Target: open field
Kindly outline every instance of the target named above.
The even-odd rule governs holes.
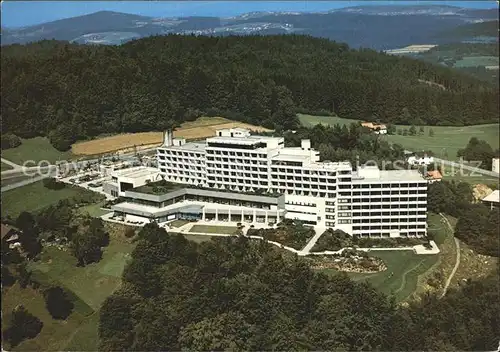
[[[235,234],[237,230],[237,227],[225,226],[201,225],[194,225],[189,231],[189,232],[198,233],[203,233],[224,234]]]
[[[31,184],[1,193],[1,199],[2,203],[1,212],[2,217],[3,216],[9,215],[15,219],[22,211],[35,212],[40,210],[61,200],[70,198],[77,195],[88,191],[78,187],[71,187],[67,186],[60,190],[51,190],[43,186],[42,180]]]
[[[9,165],[5,163],[1,162],[0,165],[0,172],[1,172],[13,169],[12,166]]]
[[[458,68],[467,67],[490,66],[498,66],[499,64],[499,58],[494,56],[467,56],[462,59],[457,61],[454,65],[454,67]]]
[[[431,150],[438,157],[450,160],[456,160],[458,150],[465,148],[467,144],[472,137],[487,141],[491,145],[493,149],[499,148],[499,140],[500,130],[498,124],[488,124],[486,125],[478,125],[458,127],[452,126],[424,126],[425,133],[422,135],[411,136],[395,135],[389,135],[385,136],[389,142],[401,144],[405,148],[413,151],[426,150]],[[430,138],[429,133],[431,127],[434,132],[434,136]],[[398,129],[405,128],[409,129],[409,126],[397,126]]]
[[[190,221],[181,219],[177,219],[169,223],[169,227],[178,228],[186,224],[190,223]]]
[[[331,116],[320,116],[301,114],[297,114],[298,117],[301,124],[306,127],[313,127],[318,124],[322,124],[326,126],[337,124],[344,125],[349,125],[352,123],[358,123],[362,121],[358,120],[350,119]]]
[[[124,134],[106,137],[89,141],[75,143],[72,147],[72,152],[76,155],[92,155],[106,153],[129,148],[136,146],[146,146],[153,147],[162,144],[163,140],[163,132],[143,132],[139,133]],[[174,131],[174,137],[181,137],[190,140],[201,139],[214,136],[217,129],[239,127],[246,128],[257,131],[269,131],[262,127],[250,125],[240,122],[236,122],[220,117],[202,117],[194,121],[186,122]]]
[[[438,157],[450,160],[457,160],[457,153],[459,149],[465,148],[470,138],[475,137],[486,141],[495,149],[499,147],[500,126],[497,124],[485,124],[487,125],[459,126],[424,126],[424,134],[415,136],[391,135],[384,135],[383,138],[392,143],[397,143],[401,145],[406,149],[413,151],[430,150]],[[317,116],[298,114],[300,120],[303,125],[307,127],[311,127],[319,123],[326,125],[339,124],[343,125],[361,121],[327,116]],[[396,125],[397,130],[409,129],[410,126],[406,126]],[[431,127],[434,132],[434,136],[430,138],[429,133]],[[418,131],[420,126],[416,126]]]
[[[98,311],[103,301],[120,285],[121,275],[129,254],[133,250],[134,244],[119,238],[111,237],[109,246],[104,249],[102,261],[83,267],[76,267],[76,260],[69,252],[60,250],[54,247],[45,247],[40,262],[32,262],[29,267],[32,271],[35,278],[45,284],[52,284],[61,286],[68,290],[76,299],[75,308],[66,321],[53,320],[46,309],[41,292],[29,288],[22,289],[16,284],[9,288],[4,289],[2,293],[2,309],[4,316],[10,313],[15,306],[22,304],[33,314],[41,319],[44,325],[39,335],[35,339],[25,341],[15,348],[16,351],[53,351],[58,350],[81,351],[93,351],[97,350],[98,337],[97,332],[99,313]]]
[[[42,160],[46,160],[51,163],[53,163],[59,160],[69,160],[74,156],[69,152],[60,152],[51,145],[47,137],[36,137],[29,139],[22,139],[22,144],[15,148],[7,149],[2,151],[2,157],[17,164],[22,165],[25,161],[32,160],[37,163]],[[37,166],[32,164],[26,166]]]
[[[12,350],[17,351],[51,351],[64,350],[66,345],[69,341],[70,337],[88,317],[80,312],[75,308],[67,320],[53,320],[47,310],[41,292],[34,290],[30,287],[23,289],[16,283],[14,286],[6,288],[2,290],[2,316],[3,314],[2,325],[6,324],[13,309],[17,306],[22,304],[28,311],[40,319],[43,323],[42,329],[35,339],[26,340]]]
[[[477,176],[461,175],[457,174],[453,175],[447,175],[446,172],[446,167],[445,169],[445,174],[443,178],[445,180],[451,181],[449,180],[451,180],[459,182],[466,182],[472,185],[481,184],[489,185],[492,184],[498,184],[499,180],[500,179],[489,176],[477,174]]]
[[[103,210],[100,208],[104,205],[105,201],[97,203],[88,205],[79,208],[78,211],[82,214],[87,214],[91,216],[92,217],[99,217],[106,214],[110,212],[109,210]]]
[[[27,180],[38,176],[30,176],[19,174],[9,177],[4,177],[0,179],[1,188],[2,187],[12,184]]]

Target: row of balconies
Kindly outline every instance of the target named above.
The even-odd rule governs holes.
[[[363,190],[368,189],[378,189],[403,188],[413,189],[418,188],[422,188],[426,189],[427,187],[427,183],[417,182],[419,183],[408,183],[403,180],[398,183],[393,183],[379,184],[375,183],[359,184],[353,184],[352,188],[355,189],[359,189]]]
[[[323,185],[312,184],[299,184],[283,182],[272,182],[272,186],[276,186],[289,188],[301,190],[299,189],[310,190],[312,189],[334,191],[337,189],[334,187],[327,187]]]
[[[245,152],[239,151],[228,151],[227,149],[214,147],[210,147],[206,148],[206,153],[212,155],[218,155],[233,156],[244,157],[263,158],[267,158],[267,154],[266,153],[258,152],[254,151],[254,152],[249,151]]]
[[[372,230],[402,230],[415,229],[425,230],[427,225],[423,224],[399,224],[397,225],[371,225],[353,226],[353,231]]]
[[[166,165],[164,166],[170,168],[168,169],[179,170],[192,170],[205,171],[205,168],[201,166],[192,166],[184,164],[176,164],[172,165]],[[160,165],[160,167],[163,166],[163,165]]]
[[[381,202],[404,201],[426,201],[427,199],[426,195],[412,196],[411,197],[398,195],[386,195],[385,197],[381,197],[379,196],[375,197],[357,196],[352,196],[351,198],[353,202],[353,203],[358,202],[362,202],[363,200],[366,202]]]
[[[313,191],[298,191],[290,189],[278,188],[274,188],[270,190],[275,193],[288,194],[288,195],[303,196],[315,197],[326,198],[334,198],[336,194],[323,192]]]
[[[377,212],[367,213],[365,212],[361,213],[357,212],[353,212],[351,216],[353,218],[359,218],[363,219],[368,218],[376,218],[380,219],[382,217],[390,219],[404,217],[409,217],[409,216],[417,218],[426,218],[426,212],[410,211],[412,212],[404,211],[392,211],[390,212]]]
[[[203,151],[198,152],[188,151],[182,151],[174,150],[168,149],[170,150],[161,149],[157,149],[158,155],[173,156],[191,157],[195,157],[200,158],[200,157],[204,158],[205,154]]]

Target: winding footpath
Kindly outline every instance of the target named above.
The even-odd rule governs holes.
[[[456,249],[456,261],[453,269],[445,284],[442,295],[439,297],[441,298],[445,296],[449,287],[450,284],[459,266],[460,262],[460,244],[458,240],[454,237],[453,238],[455,243]],[[453,233],[453,229],[447,218],[441,213],[440,214],[440,215],[444,220],[451,232]]]

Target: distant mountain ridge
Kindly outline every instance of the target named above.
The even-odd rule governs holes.
[[[389,49],[414,44],[441,44],[449,42],[449,38],[437,34],[453,30],[465,24],[499,19],[497,9],[481,10],[439,5],[421,5],[413,6],[391,5],[389,6],[365,6],[349,7],[323,12],[295,12],[291,11],[271,12],[250,12],[238,16],[225,18],[213,17],[186,17],[164,18],[152,17],[108,11],[103,11],[22,28],[2,28],[1,41],[3,45],[19,43],[20,44],[47,39],[65,40],[83,44],[121,44],[129,40],[156,35],[179,34],[210,35],[218,36],[256,34],[304,34],[348,43],[352,47],[367,47],[379,50]]]

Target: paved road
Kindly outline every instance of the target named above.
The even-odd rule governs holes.
[[[482,169],[476,167],[447,160],[434,157],[434,159],[435,163],[439,164],[440,163],[444,165],[451,166],[456,169],[454,170],[456,171],[461,170],[465,170],[484,175],[499,178],[500,174],[495,172]]]
[[[1,173],[2,179],[14,178],[24,176],[35,176],[25,180],[11,184],[1,188],[1,192],[3,192],[27,185],[38,181],[48,177],[52,177],[56,176],[57,166],[55,165],[51,165],[40,167],[36,166],[32,167],[23,167],[2,158],[2,162],[3,162],[12,166],[15,165],[14,169],[5,171]],[[104,158],[76,161],[66,164],[67,169],[66,171],[82,169],[90,164],[105,160],[110,160],[113,156]],[[118,159],[122,161],[136,161],[136,153],[132,152],[119,155],[114,157]],[[156,148],[151,148],[149,149],[145,149],[137,152],[137,154],[143,155],[156,150]],[[38,174],[42,174],[40,176],[36,176]]]
[[[27,185],[32,183],[37,182],[46,178],[51,177],[48,175],[44,175],[42,176],[38,176],[31,178],[15,183],[7,185],[1,188],[0,192],[2,193],[13,189]]]
[[[132,152],[119,155],[105,156],[107,157],[99,158],[89,159],[77,161],[75,160],[71,160],[66,164],[69,169],[75,169],[82,168],[90,164],[105,160],[110,160],[114,157],[116,159],[123,161],[131,161],[136,160],[136,155],[144,155],[156,150],[158,148],[150,148],[139,151],[136,153]],[[2,158],[2,162],[6,163],[12,166],[15,165],[14,169],[1,172],[2,178],[13,177],[17,177],[23,174],[23,172],[28,172],[31,174],[35,175],[37,171],[44,172],[51,169],[55,169],[57,165],[50,165],[39,167],[40,166],[25,167],[13,163],[7,160]]]
[[[299,255],[305,255],[309,254],[311,249],[313,248],[317,241],[326,230],[326,228],[324,228],[314,227],[315,234],[302,250],[300,251]]]
[[[1,157],[1,162],[2,162],[11,166],[15,169],[21,168],[21,166],[10,161],[6,159],[2,158]]]
[[[444,297],[455,274],[459,266],[460,262],[460,244],[458,240],[454,237],[453,237],[456,247],[456,261],[453,269],[445,284],[442,295],[439,297]],[[444,220],[451,232],[453,233],[453,229],[447,218],[446,218],[441,212],[440,215]]]

